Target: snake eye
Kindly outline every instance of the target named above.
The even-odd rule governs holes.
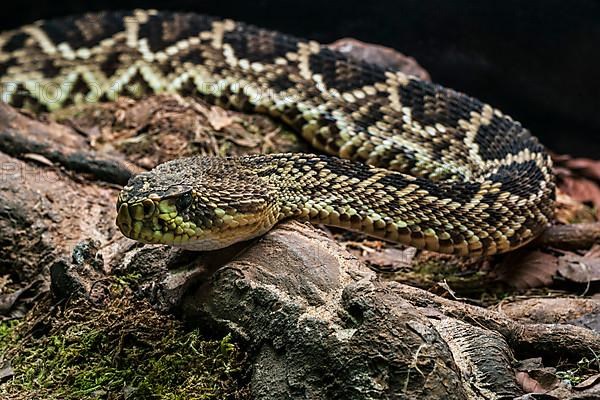
[[[184,193],[178,197],[175,204],[178,211],[180,211],[184,210],[188,207],[189,207],[192,202],[192,196],[191,192],[188,192]]]

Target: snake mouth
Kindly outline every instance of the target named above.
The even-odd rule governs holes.
[[[262,234],[269,230],[275,222],[275,218],[266,218],[259,214],[239,214],[229,215],[219,208],[213,209],[214,217],[205,221],[199,226],[180,213],[177,206],[181,204],[181,199],[174,198],[158,199],[147,198],[143,200],[130,203],[124,202],[119,202],[116,224],[122,233],[129,238],[147,244],[160,244],[180,247],[191,250],[202,251],[223,248],[235,243],[253,238]]]

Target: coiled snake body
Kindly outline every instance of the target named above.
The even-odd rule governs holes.
[[[296,130],[316,148],[331,155],[279,154],[226,158],[196,157],[174,160],[133,178],[119,195],[117,224],[125,236],[147,243],[160,243],[201,250],[218,248],[263,234],[283,218],[298,218],[347,228],[420,248],[459,255],[479,255],[506,252],[530,241],[545,228],[553,212],[554,186],[550,160],[542,145],[517,122],[492,107],[465,95],[397,72],[358,62],[319,44],[231,21],[190,14],[135,10],[131,12],[107,12],[35,23],[0,35],[0,72],[3,100],[19,107],[53,110],[69,104],[169,92],[198,97],[229,108],[272,115]]]

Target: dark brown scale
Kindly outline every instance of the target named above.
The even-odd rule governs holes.
[[[378,82],[385,81],[384,70],[367,67],[368,68],[361,68],[356,64],[351,62],[341,53],[322,47],[319,53],[310,55],[309,64],[311,71],[315,74],[319,74],[323,77],[323,82],[328,89],[335,89],[341,92],[346,92],[361,88],[368,85],[373,85]],[[365,63],[362,65],[366,66],[369,64]]]
[[[152,52],[161,50],[182,40],[193,36],[199,32],[210,30],[214,19],[212,18],[196,14],[186,14],[178,13],[162,12],[159,14],[148,16],[148,21],[140,25],[138,36],[146,39],[149,47]]]
[[[150,44],[151,47],[156,46],[156,48],[165,48],[185,39],[195,36],[198,32],[210,30],[215,19],[207,16],[196,14],[173,13],[161,12],[158,17],[152,16],[147,23],[141,26],[139,35],[143,37],[144,29],[154,23],[153,28],[162,33],[160,40]],[[153,39],[156,36],[152,35]]]
[[[411,238],[415,240],[423,239],[424,237],[424,236],[423,232],[419,231],[412,231],[411,234]]]
[[[82,47],[90,47],[97,44],[103,39],[108,38],[125,29],[123,21],[124,16],[130,14],[125,12],[101,12],[103,13],[87,14],[79,16],[72,16],[57,20],[48,20],[40,22],[40,26],[52,41],[57,44],[65,42],[75,49]]]
[[[425,104],[426,106],[425,97],[433,97],[435,94],[435,88],[431,85],[427,85],[422,82],[414,80],[412,80],[405,86],[400,86],[398,89],[400,100],[402,104],[411,109],[412,118],[417,121],[422,123],[425,119]]]
[[[300,116],[300,111],[297,109],[293,107],[287,107],[282,114],[286,119],[290,121],[293,121],[297,118],[296,117]]]
[[[448,141],[440,140],[438,141],[431,141],[431,146],[432,154],[439,157],[445,153],[443,152],[445,152],[452,149],[452,142]],[[452,133],[456,132],[452,129]]]
[[[501,182],[502,184],[501,190],[518,196],[522,196],[531,193],[537,193],[543,180],[543,176],[535,161],[531,160],[523,163],[519,163],[515,165],[504,166],[500,166],[495,174],[487,175],[486,178],[495,182]],[[521,183],[518,185],[514,185],[513,183],[516,178]]]
[[[14,93],[11,99],[11,103],[14,107],[19,108],[23,108],[33,112],[43,112],[47,111],[47,107],[43,104],[36,98],[32,96],[24,86],[19,83],[15,88],[11,87],[5,89]]]
[[[272,63],[276,58],[285,56],[288,51],[295,51],[297,42],[291,38],[288,40],[276,40],[278,35],[274,32],[261,29],[250,26],[245,26],[238,25],[235,30],[224,33],[223,43],[231,46],[236,56],[240,59],[246,59],[251,62],[261,62]]]
[[[202,54],[202,50],[198,46],[193,48],[189,49],[183,54],[179,60],[179,64],[184,65],[182,64],[189,63],[195,65],[202,65],[206,60]],[[165,65],[167,66],[172,63],[166,62]]]
[[[480,126],[474,141],[479,147],[479,154],[484,161],[493,160],[499,160],[504,158],[510,154],[517,154],[521,151],[527,148],[535,152],[543,152],[543,147],[539,145],[535,139],[517,122],[512,121],[506,117],[501,117],[494,115],[489,124]],[[497,132],[503,132],[502,136]]]
[[[0,49],[0,51],[5,52],[12,52],[21,48],[24,47],[26,41],[29,37],[29,35],[23,32],[17,32],[11,36],[11,38],[7,41],[4,44]]]
[[[188,78],[185,82],[183,82],[179,91],[181,95],[186,96],[197,96],[198,92],[198,90],[195,84],[194,83],[192,78]],[[210,98],[209,100],[208,95],[206,98],[208,102],[214,103],[215,100],[213,95],[211,100]]]
[[[125,86],[125,90],[131,97],[136,98],[142,98],[149,95],[153,93],[153,90],[148,83],[143,77],[139,70],[129,81]]]
[[[302,115],[298,115],[293,118],[293,120],[288,125],[296,132],[302,132],[303,127],[305,126],[307,122]]]
[[[458,127],[459,121],[461,120],[470,121],[471,117],[471,111],[479,114],[483,111],[484,104],[480,101],[453,90],[444,88],[440,93],[440,96],[444,97],[446,106],[443,114],[443,121],[439,121],[443,124],[450,127]]]
[[[119,51],[109,53],[106,57],[99,65],[100,70],[108,77],[112,77],[117,71],[121,64],[120,60],[123,53]]]
[[[60,75],[62,71],[62,69],[55,64],[52,60],[44,60],[42,66],[41,65],[40,70],[44,75],[44,76],[51,79],[56,77]]]
[[[460,233],[456,233],[451,234],[451,239],[454,244],[459,244],[466,240],[465,239],[464,235]]]
[[[0,62],[0,76],[4,75],[11,67],[18,65],[17,59],[12,57],[7,60],[8,61]]]
[[[274,90],[276,92],[282,92],[287,90],[295,86],[295,82],[292,81],[287,74],[279,74],[276,78],[270,81],[269,84]]]
[[[78,76],[76,80],[69,89],[69,96],[64,100],[63,105],[64,106],[68,105],[73,104],[73,100],[74,96],[78,94],[87,97],[91,89],[87,83],[83,79],[81,76]]]
[[[448,247],[452,245],[453,243],[453,242],[451,238],[446,238],[448,239],[439,239],[439,243],[441,247]]]
[[[361,106],[366,108],[365,112],[361,112],[360,116],[354,120],[357,125],[365,128],[374,124],[378,121],[382,120],[384,116],[383,112],[381,110],[381,104],[375,101],[364,104],[363,102],[356,102],[352,108],[349,104],[349,110],[355,111],[360,109]]]

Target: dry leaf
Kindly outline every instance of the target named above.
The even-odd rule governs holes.
[[[391,248],[386,248],[381,251],[375,251],[367,252],[365,256],[360,258],[369,263],[369,265],[379,271],[392,272],[397,271],[403,268],[410,268],[412,264],[412,261],[416,253],[416,249],[412,248],[403,249]]]
[[[571,158],[570,156],[565,155],[557,157],[557,164],[567,169],[580,176],[586,177],[600,182],[600,160],[595,160],[584,158]]]
[[[520,371],[516,373],[516,377],[517,381],[526,393],[543,393],[547,392],[535,379],[531,378],[527,372]]]
[[[234,119],[223,109],[219,107],[211,107],[207,115],[208,121],[213,128],[218,131],[232,124]]]
[[[41,289],[42,279],[35,279],[26,286],[22,288],[18,289],[13,292],[9,293],[4,293],[0,294],[0,316],[4,316],[8,314],[18,301],[22,301],[27,303],[31,302],[32,297],[35,298]]]
[[[600,280],[600,245],[596,244],[583,256],[570,252],[559,258],[559,264],[558,271],[560,275],[573,282],[584,283],[592,282]]]
[[[578,223],[591,222],[596,222],[596,216],[593,209],[576,200],[561,190],[557,190],[557,198],[555,204],[555,218],[559,223],[568,224],[576,222]]]
[[[524,253],[520,252],[507,255],[498,270],[498,278],[510,285],[518,289],[523,289],[548,286],[553,283],[553,276],[557,273],[559,262],[556,256],[538,250]]]
[[[578,390],[583,390],[591,388],[599,384],[600,384],[600,374],[595,374],[576,385],[575,388]]]
[[[596,183],[588,179],[583,178],[563,177],[560,186],[562,190],[576,200],[583,202],[591,202],[596,206],[600,206],[600,189]]]
[[[517,380],[521,385],[526,393],[547,393],[556,388],[560,384],[560,380],[556,375],[556,369],[551,367],[544,367],[541,357],[529,359],[521,360],[516,367],[517,371],[516,376]]]
[[[600,182],[600,161],[582,158],[572,158],[567,155],[554,156],[556,166],[555,170],[558,177],[558,188],[576,201],[588,203],[596,209],[596,218],[600,219]]]
[[[586,283],[600,280],[600,260],[597,260],[595,263],[591,264],[582,260],[570,259],[559,266],[558,272],[565,278],[571,281],[579,283]]]
[[[600,258],[600,244],[595,244],[585,255],[585,257],[592,258]]]

